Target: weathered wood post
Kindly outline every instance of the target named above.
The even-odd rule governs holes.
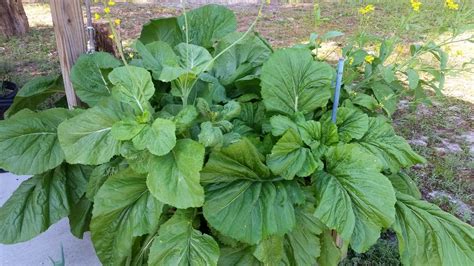
[[[58,54],[60,61],[64,84],[68,105],[70,109],[78,105],[78,100],[75,94],[70,78],[70,74],[71,68],[81,54],[86,52],[86,38],[83,17],[80,0],[50,0],[51,11],[57,46]]]

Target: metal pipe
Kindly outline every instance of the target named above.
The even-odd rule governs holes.
[[[334,98],[333,102],[332,115],[331,119],[333,123],[336,123],[337,114],[337,110],[339,105],[340,91],[342,85],[342,81],[344,66],[344,58],[340,58],[338,61],[337,69],[336,84]]]
[[[88,36],[87,47],[87,52],[88,54],[96,52],[95,51],[95,31],[92,24],[92,20],[91,7],[90,0],[85,0],[86,10],[87,23],[86,30]]]

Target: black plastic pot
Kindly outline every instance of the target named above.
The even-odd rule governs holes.
[[[14,98],[18,92],[18,88],[16,84],[12,82],[8,81],[2,81],[4,82],[0,82],[0,86],[2,86],[1,90],[0,91],[0,120],[3,120],[4,116],[4,112],[12,105]],[[5,95],[1,94],[4,90],[4,89],[9,93]],[[2,173],[7,172],[0,168],[0,173]]]
[[[8,81],[2,81],[4,82],[0,82],[0,86],[2,86],[2,89],[0,89],[0,93],[4,90],[5,90],[9,93],[5,95],[0,94],[0,119],[4,119],[4,112],[12,105],[14,98],[18,92],[18,88],[16,84],[12,82]]]

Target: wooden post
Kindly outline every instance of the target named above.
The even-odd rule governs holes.
[[[71,109],[79,103],[74,91],[70,78],[70,74],[71,68],[79,56],[86,51],[86,38],[83,17],[80,0],[50,0],[51,11],[57,46],[58,53],[60,61],[66,95],[69,108]]]

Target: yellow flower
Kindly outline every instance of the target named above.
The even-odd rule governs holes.
[[[134,54],[132,53],[130,53],[129,56],[130,59],[133,59],[134,58]]]
[[[121,23],[121,20],[119,19],[115,19],[114,22],[118,27]]]
[[[107,5],[108,4],[110,6],[114,6],[115,4],[115,2],[113,1],[108,1]]]
[[[419,12],[420,8],[420,7],[422,4],[420,1],[416,0],[410,0],[410,1],[412,8],[415,12]]]
[[[105,13],[108,14],[110,13],[110,8],[109,7],[105,7],[104,10]]]
[[[351,65],[354,63],[354,58],[352,57],[350,57],[348,62],[350,66]]]
[[[456,52],[456,56],[463,56],[463,51],[461,50],[457,50]]]
[[[458,10],[459,8],[459,3],[458,5],[455,1],[454,3],[454,0],[446,0],[445,2],[445,6],[449,8],[447,9],[454,10]]]
[[[114,39],[114,35],[112,34],[111,34],[107,36],[109,37],[107,38]]]
[[[364,59],[368,64],[372,64],[373,60],[375,59],[374,56],[370,55],[367,55],[367,57],[366,55]]]
[[[404,49],[403,45],[399,45],[401,44],[397,45],[396,50],[398,53],[402,53]]]
[[[368,5],[363,8],[359,8],[359,13],[363,15],[365,15],[374,11],[375,9],[375,7],[371,4]]]
[[[94,15],[95,20],[99,20],[101,18],[100,14],[96,13]]]

